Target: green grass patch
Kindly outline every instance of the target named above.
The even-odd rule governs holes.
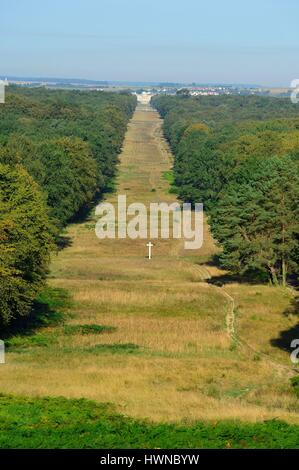
[[[170,185],[174,184],[174,177],[173,172],[172,170],[168,170],[163,172],[163,178],[168,182],[169,182]]]
[[[123,344],[98,344],[89,348],[88,348],[84,351],[90,352],[96,354],[103,354],[107,353],[112,354],[130,354],[138,352],[140,350],[140,346],[137,345],[132,343],[127,343]]]
[[[175,184],[173,170],[163,171],[163,179],[167,181],[168,182],[170,187],[168,191],[171,194],[176,194],[178,193],[178,189]]]
[[[42,333],[38,333],[26,336],[18,335],[14,336],[6,341],[5,344],[9,352],[23,353],[28,351],[34,347],[48,347],[52,345],[57,343],[57,336],[52,332],[46,332]]]
[[[62,289],[46,287],[39,295],[35,301],[31,313],[26,317],[21,317],[11,324],[1,333],[2,339],[6,340],[16,336],[21,337],[27,337],[35,335],[39,329],[50,326],[56,326],[62,324],[65,320],[65,314],[63,310],[72,306],[72,303],[69,295],[67,291]]]
[[[116,327],[103,325],[91,324],[85,324],[81,325],[65,325],[64,328],[64,334],[69,335],[81,334],[84,335],[95,334],[112,333],[116,331],[117,329]]]
[[[93,223],[88,223],[84,224],[84,229],[90,231],[94,231],[95,229],[95,224]]]
[[[274,420],[257,423],[247,423],[220,421],[215,423],[197,422],[191,425],[173,424],[155,424],[148,421],[141,421],[118,414],[110,404],[98,404],[84,399],[70,400],[63,398],[30,398],[6,396],[0,396],[0,447],[4,449],[13,448],[120,448],[252,448],[299,448],[299,426],[291,425],[281,421]]]
[[[6,330],[2,332],[2,337],[9,352],[15,352],[17,353],[28,352],[35,347],[48,347],[57,343],[57,331],[47,327],[59,326],[63,324],[65,320],[65,313],[61,310],[73,306],[69,295],[66,290],[62,289],[47,287],[40,294],[35,301],[32,311],[28,317],[20,318],[9,326]]]
[[[70,307],[72,306],[72,304],[69,293],[64,289],[47,287],[40,293],[36,300],[36,304],[41,304],[45,306],[53,313],[54,310]],[[46,324],[52,323],[50,319]]]

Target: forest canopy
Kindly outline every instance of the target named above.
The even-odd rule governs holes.
[[[152,98],[152,104],[164,119],[164,132],[174,154],[174,178],[180,199],[186,202],[202,202],[208,215],[213,234],[220,244],[222,249],[220,260],[223,266],[238,274],[244,274],[269,279],[271,283],[286,285],[288,276],[298,275],[299,233],[298,201],[299,196],[299,107],[287,99],[252,96],[226,96],[194,97],[179,95],[175,96],[156,96]]]
[[[62,228],[97,196],[108,188],[114,176],[127,124],[136,106],[136,98],[127,93],[118,93],[47,90],[43,88],[31,89],[15,87],[9,87],[6,96],[6,103],[0,106],[0,285],[0,324],[6,324],[16,317],[28,314],[33,300],[44,282],[49,261],[50,251],[54,248],[56,236]]]

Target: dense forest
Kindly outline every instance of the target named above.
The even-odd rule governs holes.
[[[85,92],[77,91],[49,91],[43,88],[33,89],[23,89],[9,86],[6,96],[6,103],[0,106],[0,323],[7,324],[16,317],[25,315],[30,311],[32,303],[43,283],[46,275],[51,250],[55,248],[58,232],[97,196],[108,189],[116,170],[117,163],[128,121],[136,107],[136,98],[126,93]]]
[[[164,119],[164,132],[174,154],[174,178],[180,199],[189,202],[202,202],[208,215],[213,234],[222,248],[220,259],[223,266],[235,273],[263,280],[269,279],[271,283],[286,285],[288,276],[298,276],[299,246],[299,107],[287,99],[251,96],[211,96],[191,97],[183,93],[179,96],[156,96],[152,98],[152,104]]]

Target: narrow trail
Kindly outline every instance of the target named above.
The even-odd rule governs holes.
[[[234,343],[246,351],[247,350],[263,358],[266,362],[280,371],[280,372],[287,373],[289,377],[293,377],[294,373],[298,373],[298,368],[294,367],[290,367],[280,363],[278,361],[274,360],[267,354],[263,353],[255,348],[237,334],[236,321],[236,313],[235,315],[236,304],[235,299],[227,292],[223,286],[221,287],[214,286],[214,288],[219,290],[224,297],[228,300],[228,310],[226,316],[226,327],[227,333],[233,343]],[[208,275],[207,279],[212,279],[207,266],[206,268]]]

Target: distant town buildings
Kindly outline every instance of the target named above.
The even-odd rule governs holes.
[[[41,78],[28,78],[8,77],[9,83],[15,85],[26,87],[41,87],[57,89],[76,89],[102,92],[107,91],[112,92],[127,91],[136,95],[139,102],[144,103],[148,103],[152,95],[159,94],[171,95],[184,94],[195,97],[200,96],[241,95],[254,95],[265,96],[270,95],[280,97],[289,97],[293,89],[287,88],[270,88],[238,84],[234,85],[218,84],[201,84],[197,83],[183,84],[166,82],[158,83],[120,82],[90,80],[84,79]],[[5,77],[0,77],[3,81]]]

